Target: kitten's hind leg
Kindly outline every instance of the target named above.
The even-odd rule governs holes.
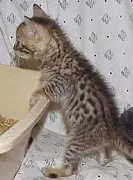
[[[76,158],[72,159],[70,156],[70,159],[68,158],[69,159],[65,158],[66,163],[65,161],[63,165],[61,168],[43,168],[42,170],[42,174],[43,172],[44,176],[51,178],[66,177],[73,175],[75,175],[77,172],[78,166],[78,162],[74,162],[78,160]]]
[[[77,173],[78,165],[80,160],[80,156],[79,152],[81,151],[78,145],[79,144],[74,144],[74,143],[69,141],[68,146],[67,146],[65,155],[64,160],[63,166],[60,168],[44,168],[42,169],[42,173],[46,176],[50,178],[52,178],[65,177],[73,175]]]
[[[111,153],[112,153],[110,149],[107,147],[102,147],[104,148],[100,148],[97,155],[96,159],[99,164],[104,166],[110,162],[111,160],[112,162]]]

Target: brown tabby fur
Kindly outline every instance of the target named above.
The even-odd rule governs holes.
[[[68,136],[68,143],[66,149],[63,167],[58,169],[52,168],[44,168],[43,172],[46,176],[54,178],[62,176],[69,176],[75,173],[81,158],[90,153],[97,152],[97,160],[103,165],[109,162],[109,155],[111,150],[114,149],[127,156],[133,159],[133,144],[122,134],[118,119],[118,110],[112,93],[104,79],[94,68],[86,58],[82,54],[75,50],[73,46],[57,23],[53,20],[38,6],[34,4],[33,9],[34,14],[32,18],[25,17],[25,21],[18,26],[16,34],[16,42],[14,48],[16,56],[14,60],[17,66],[25,68],[29,68],[39,70],[41,71],[41,76],[37,90],[33,94],[30,100],[30,106],[32,107],[40,97],[45,96],[52,102],[60,103],[62,111],[66,117],[64,121]]]

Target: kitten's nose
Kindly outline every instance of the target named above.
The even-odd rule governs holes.
[[[18,41],[14,44],[13,49],[15,50],[19,50],[19,47],[20,43]]]
[[[13,49],[16,50],[17,50],[17,48],[16,44],[14,44]]]

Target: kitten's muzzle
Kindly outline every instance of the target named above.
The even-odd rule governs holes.
[[[15,43],[13,47],[13,48],[15,51],[19,50],[18,45]]]

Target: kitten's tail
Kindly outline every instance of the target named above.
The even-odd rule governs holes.
[[[115,147],[118,151],[121,151],[119,152],[123,154],[130,159],[133,159],[133,142],[129,140],[125,135],[124,137],[124,134],[119,135],[121,134],[117,135],[117,136],[113,141],[113,143]]]

